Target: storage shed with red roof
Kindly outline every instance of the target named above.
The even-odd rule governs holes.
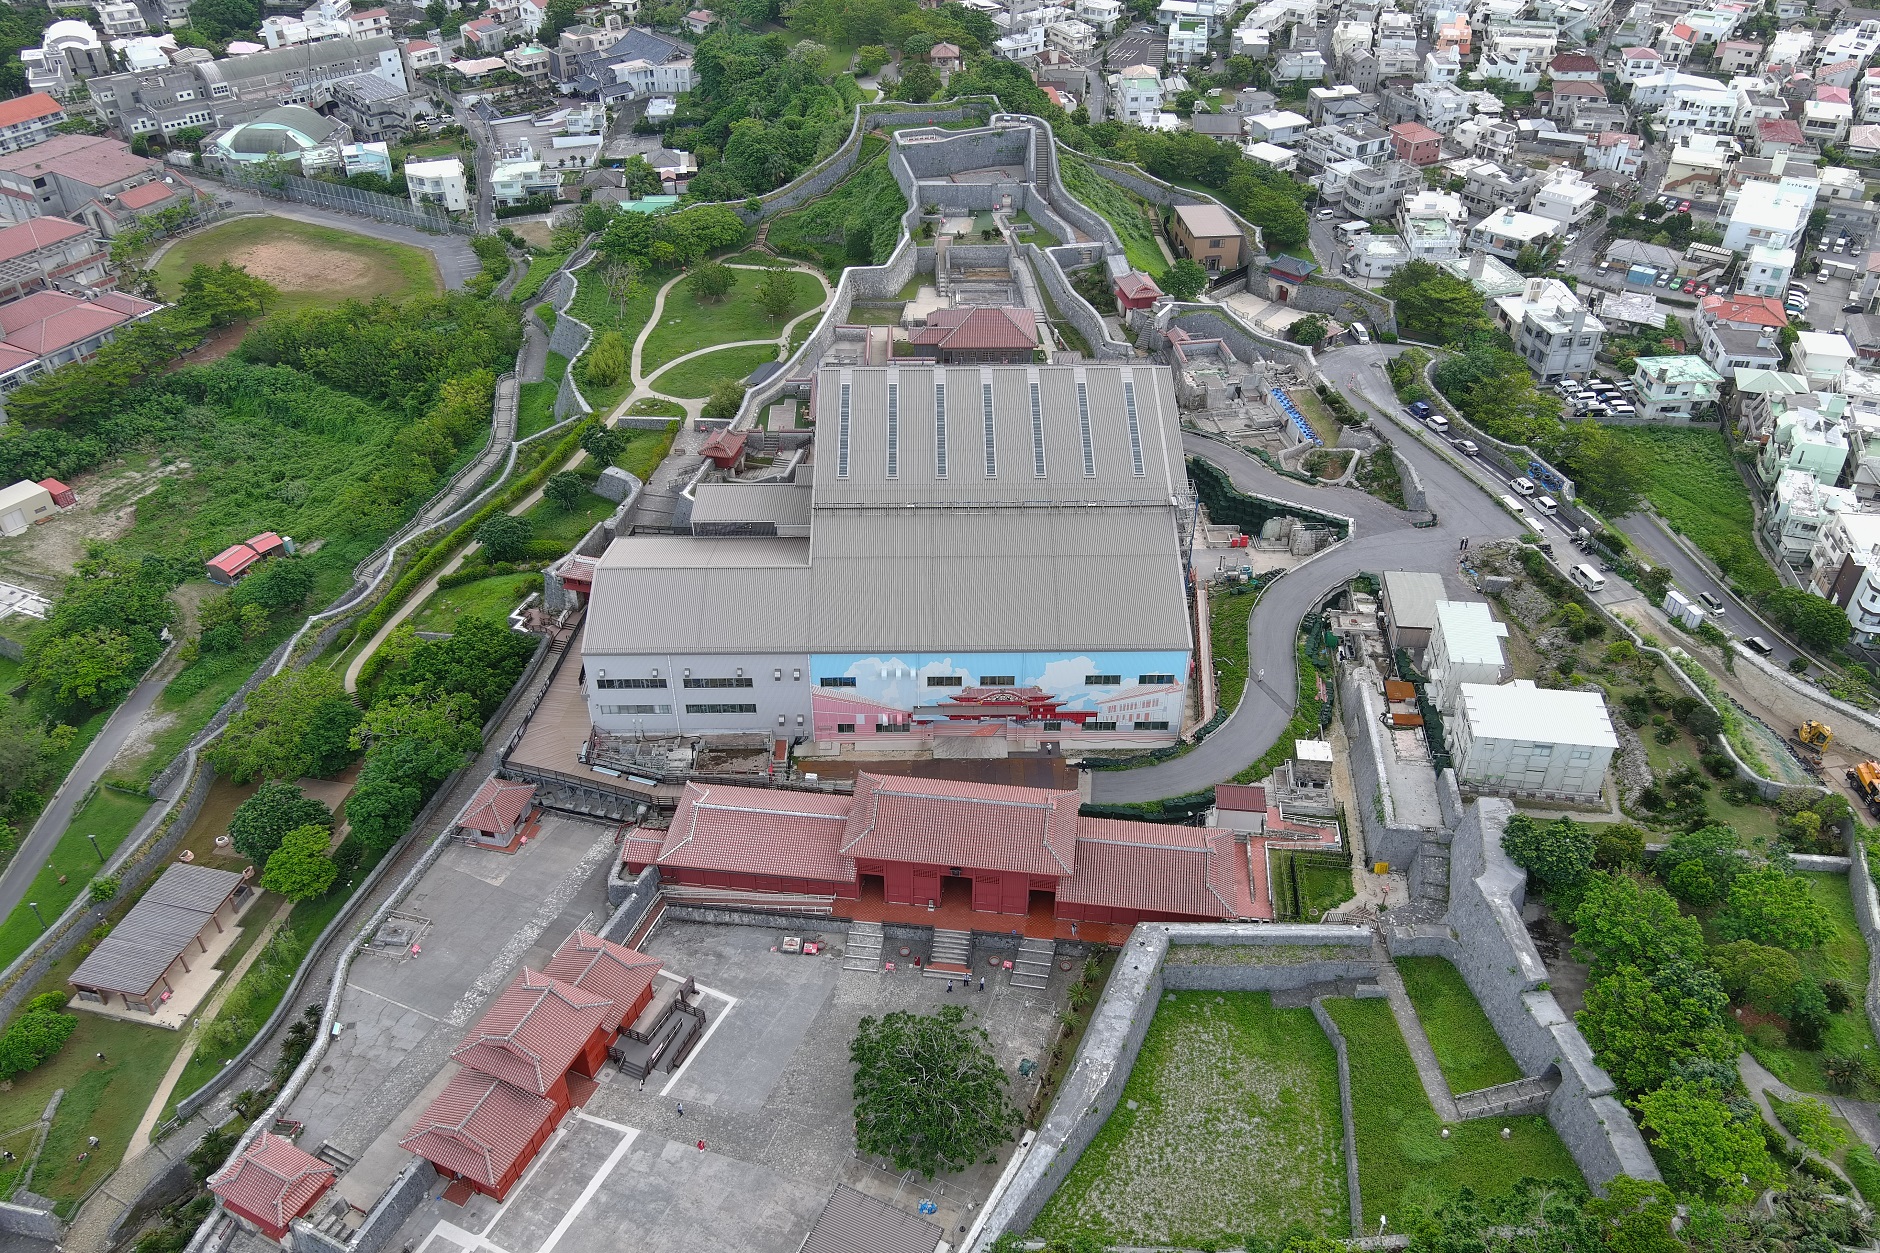
[[[536,785],[503,779],[492,774],[459,813],[453,823],[460,837],[475,843],[504,847],[514,843],[533,807]]]
[[[264,1132],[228,1165],[209,1179],[208,1186],[230,1212],[253,1224],[274,1241],[284,1239],[293,1220],[306,1215],[336,1180],[335,1167],[303,1151],[286,1139]]]
[[[244,542],[232,545],[205,563],[207,575],[210,581],[226,586],[232,586],[257,562],[285,551],[292,553],[291,542],[272,531],[259,534]]]

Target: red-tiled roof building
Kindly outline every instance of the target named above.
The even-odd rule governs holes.
[[[502,779],[492,774],[456,817],[454,824],[464,837],[484,843],[507,845],[514,840],[533,805],[536,785]]]
[[[460,1069],[400,1142],[400,1146],[429,1161],[443,1174],[464,1180],[479,1192],[502,1201],[552,1132],[563,1110],[550,1100],[468,1067]]]
[[[1132,270],[1117,278],[1113,286],[1113,293],[1120,307],[1124,309],[1144,309],[1152,307],[1163,294],[1152,278],[1145,274]]]
[[[597,1074],[615,1034],[612,1002],[527,968],[503,991],[451,1055],[454,1060],[551,1101],[563,1112],[570,1106],[567,1076],[571,1071],[591,1078]]]
[[[918,906],[941,900],[947,879],[968,880],[973,911],[1011,916],[1029,913],[1033,893],[1052,893],[1057,918],[1114,923],[1271,917],[1271,906],[1255,888],[1256,872],[1246,837],[1227,829],[1177,827],[1079,817],[1076,792],[861,773],[853,797],[690,783],[655,855],[651,840],[627,839],[624,858],[633,873],[654,864],[665,881],[743,891],[777,891],[860,898],[865,880],[877,880],[886,904]]]
[[[911,332],[908,340],[914,356],[951,364],[974,363],[1022,364],[1030,362],[1039,345],[1035,314],[1030,309],[1019,307],[973,307],[931,310],[922,329]]]
[[[254,1224],[273,1240],[282,1240],[293,1220],[306,1214],[336,1180],[335,1168],[282,1138],[264,1132],[231,1163],[208,1180],[209,1186],[229,1211]]]
[[[0,389],[10,390],[39,375],[93,355],[113,338],[118,327],[149,317],[163,306],[116,292],[103,292],[89,299],[56,291],[41,290],[0,306]]]
[[[232,545],[205,563],[207,575],[211,581],[227,586],[233,584],[257,562],[288,550],[284,538],[272,531],[259,534],[246,541]]]
[[[563,942],[544,969],[546,975],[576,989],[607,998],[614,1006],[612,1022],[619,1028],[632,1023],[651,1000],[654,981],[664,964],[658,959],[578,929]]]

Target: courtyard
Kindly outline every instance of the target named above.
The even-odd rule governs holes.
[[[901,1175],[854,1155],[848,1044],[860,1019],[901,1010],[925,1013],[950,1002],[966,1006],[970,1022],[986,1027],[999,1062],[1014,1077],[1022,1060],[1042,1058],[1054,1036],[1068,976],[1057,970],[1044,990],[1011,986],[1002,972],[988,979],[985,992],[966,991],[909,970],[843,970],[842,935],[815,957],[779,952],[782,933],[762,928],[664,920],[641,946],[665,962],[668,975],[696,980],[709,1021],[706,1035],[673,1074],[655,1073],[644,1086],[608,1066],[588,1103],[568,1116],[504,1203],[474,1195],[462,1206],[443,1200],[441,1183],[386,1244],[423,1253],[603,1253],[622,1244],[651,1253],[737,1249],[760,1253],[796,1253],[837,1184],[844,1184],[912,1213],[930,1199],[936,1209],[927,1216],[957,1238],[991,1189],[1014,1146],[1004,1145],[994,1162],[930,1181]],[[1012,1095],[1022,1104],[1029,1091],[1015,1076]]]

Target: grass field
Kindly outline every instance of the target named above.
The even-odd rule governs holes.
[[[1739,587],[1753,594],[1779,587],[1777,576],[1756,547],[1752,536],[1753,516],[1747,490],[1718,434],[1708,429],[1650,429],[1634,427],[1609,427],[1612,437],[1632,447],[1644,461],[1645,493],[1651,505],[1668,523],[1718,564]]]
[[[734,285],[721,302],[701,303],[693,297],[688,282],[681,282],[667,294],[658,324],[652,329],[642,349],[642,374],[650,374],[662,365],[689,352],[712,345],[775,338],[791,319],[820,305],[823,291],[811,275],[790,271],[794,299],[789,314],[783,319],[772,319],[756,304],[755,291],[765,276],[749,270],[732,270]]]
[[[1355,893],[1349,865],[1334,867],[1319,864],[1304,854],[1276,850],[1273,861],[1275,899],[1291,907],[1292,896],[1289,880],[1295,866],[1299,891],[1297,921],[1318,922],[1325,912],[1351,900]]]
[[[725,379],[740,381],[759,367],[778,358],[778,350],[775,346],[763,345],[724,349],[693,358],[670,368],[651,382],[651,386],[664,395],[689,399],[707,397],[716,383]]]
[[[1085,162],[1063,153],[1060,160],[1062,179],[1067,190],[1079,201],[1108,221],[1117,233],[1132,267],[1151,276],[1160,276],[1169,266],[1155,240],[1153,223],[1146,207],[1121,187],[1097,174]]]
[[[1241,585],[1213,591],[1209,597],[1209,627],[1214,668],[1219,674],[1216,699],[1218,709],[1231,712],[1237,707],[1245,688],[1249,651],[1249,618],[1259,599],[1259,592],[1249,586]]]
[[[46,866],[41,869],[27,892],[26,901],[36,901],[47,925],[53,922],[82,892],[86,892],[101,863],[87,835],[94,835],[107,860],[148,810],[151,800],[102,788],[76,812],[69,828],[56,844]],[[43,930],[29,906],[23,902],[0,926],[0,967],[12,962]]]
[[[552,541],[571,547],[597,523],[606,518],[618,507],[617,503],[590,492],[574,510],[566,510],[546,499],[539,501],[522,514],[532,523],[534,539],[539,542]]]
[[[353,298],[368,300],[381,295],[397,300],[416,294],[442,290],[435,261],[425,250],[278,217],[240,218],[183,238],[167,251],[155,269],[159,287],[166,300],[176,299],[182,281],[196,264],[217,265],[227,260],[274,284],[282,294],[277,309],[292,311]]]
[[[685,413],[684,407],[674,402],[658,397],[644,396],[634,402],[626,411],[628,416],[683,418]]]
[[[1082,1232],[1110,1242],[1191,1247],[1238,1243],[1251,1232],[1274,1234],[1296,1223],[1336,1239],[1350,1234],[1335,1054],[1307,1009],[1274,1009],[1267,993],[1169,993],[1161,1002],[1117,1107],[1034,1223],[1033,1234],[1050,1237]]]
[[[1463,1122],[1452,1127],[1446,1140],[1387,1001],[1335,999],[1324,1003],[1347,1042],[1365,1227],[1375,1232],[1380,1215],[1390,1215],[1393,1230],[1411,1227],[1407,1206],[1425,1211],[1468,1186],[1479,1198],[1504,1194],[1523,1177],[1582,1179],[1569,1153],[1545,1118],[1537,1115]],[[1505,1142],[1499,1134],[1504,1125],[1513,1133]]]
[[[555,423],[554,406],[561,382],[568,368],[567,358],[552,352],[547,355],[543,381],[521,384],[519,393],[516,438],[522,439],[546,429]]]
[[[528,270],[510,297],[519,304],[525,305],[532,301],[543,286],[567,258],[568,253],[537,253],[532,256]]]
[[[458,618],[469,614],[504,619],[532,591],[541,591],[543,578],[538,574],[512,572],[453,587],[437,589],[409,619],[412,626],[420,632],[452,632]]]
[[[1395,961],[1408,993],[1452,1092],[1460,1094],[1515,1081],[1523,1076],[1459,972],[1448,960],[1438,957],[1406,957]]]
[[[1741,1021],[1751,1054],[1786,1084],[1801,1091],[1826,1092],[1830,1090],[1820,1068],[1824,1057],[1839,1055],[1865,1056],[1876,1047],[1876,1038],[1863,1010],[1863,994],[1867,985],[1870,957],[1856,921],[1847,875],[1828,872],[1807,872],[1801,874],[1815,900],[1825,907],[1835,926],[1835,936],[1820,949],[1797,952],[1796,956],[1804,972],[1816,980],[1838,979],[1851,993],[1852,1003],[1847,1011],[1832,1015],[1821,1051],[1809,1051],[1790,1045],[1778,1023]]]
[[[576,294],[567,311],[591,328],[597,341],[602,334],[610,330],[619,332],[630,350],[632,342],[651,314],[654,296],[663,279],[655,275],[645,276],[637,286],[637,291],[623,305],[610,299],[597,274],[598,266],[588,265],[577,272],[578,282]],[[632,388],[631,380],[624,376],[619,382],[604,387],[593,384],[577,373],[583,392],[596,414],[607,415]]]
[[[856,164],[848,175],[827,193],[771,220],[766,242],[778,252],[816,263],[834,280],[847,265],[885,264],[901,238],[901,221],[909,206],[885,159],[886,140],[878,135],[865,135]]]

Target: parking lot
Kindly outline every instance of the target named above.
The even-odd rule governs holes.
[[[1166,40],[1159,27],[1136,26],[1129,29],[1115,40],[1107,49],[1108,61],[1113,73],[1138,64],[1160,67],[1166,56]]]
[[[420,1253],[606,1253],[623,1246],[652,1253],[735,1249],[752,1253],[796,1253],[836,1185],[847,1184],[913,1213],[927,1199],[936,1205],[929,1217],[957,1240],[1002,1170],[1013,1146],[1002,1147],[995,1162],[937,1179],[905,1178],[854,1155],[849,1043],[862,1017],[960,1003],[989,1032],[996,1057],[1014,1075],[1022,1059],[1041,1059],[1056,1028],[1067,976],[1054,970],[1050,987],[1035,992],[1009,985],[999,973],[988,979],[986,992],[956,990],[907,968],[894,972],[842,970],[841,934],[817,957],[776,952],[782,934],[757,927],[662,921],[643,947],[700,985],[709,1033],[673,1075],[657,1074],[643,1087],[608,1066],[588,1105],[570,1114],[504,1203],[474,1195],[463,1207],[441,1200],[441,1183],[386,1244]]]

